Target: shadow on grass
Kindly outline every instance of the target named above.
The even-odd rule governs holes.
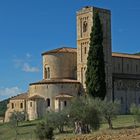
[[[32,126],[36,126],[36,123],[30,123],[32,124],[29,123],[27,124],[20,124],[19,127],[27,127]]]
[[[135,128],[132,124],[131,126],[119,127],[113,128],[113,130],[117,130],[126,129],[132,129],[139,128],[140,126],[135,126]]]
[[[72,134],[73,132],[73,130],[67,130],[69,131],[64,131],[60,133],[61,132],[55,132],[55,135],[66,134]]]
[[[17,135],[21,136],[19,135],[27,135],[32,133],[29,132],[21,132]]]

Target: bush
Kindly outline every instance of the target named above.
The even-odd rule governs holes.
[[[82,97],[78,97],[76,98],[72,101],[70,106],[68,107],[67,112],[68,113],[70,118],[69,118],[74,125],[75,125],[75,133],[89,133],[91,128],[92,129],[96,130],[99,129],[100,125],[100,118],[98,110],[90,103],[90,100],[85,99],[87,98]]]
[[[130,107],[130,112],[133,116],[134,120],[134,127],[136,127],[136,122],[140,122],[140,106],[135,105],[137,104],[132,104]]]
[[[47,124],[44,122],[40,122],[36,127],[35,133],[36,133],[37,138],[39,138],[39,140],[46,140],[47,139],[52,140],[53,138],[53,134],[54,136],[53,131],[54,130],[52,126],[49,125],[51,124]]]
[[[47,123],[51,124],[54,128],[59,130],[60,133],[63,133],[64,131],[64,127],[67,126],[68,126],[69,122],[67,112],[66,113],[63,109],[63,111],[57,112],[51,112],[47,114],[46,119],[46,123]]]
[[[94,99],[92,102],[93,106],[100,112],[100,116],[102,116],[102,119],[106,121],[108,124],[110,129],[114,128],[113,127],[112,120],[116,118],[119,113],[120,109],[120,103],[117,101],[111,102],[113,101],[102,100],[98,99]]]

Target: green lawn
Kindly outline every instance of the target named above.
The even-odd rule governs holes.
[[[25,122],[20,124],[18,130],[19,135],[18,135],[17,139],[20,140],[36,140],[34,131],[37,123],[39,122],[39,120],[37,121]],[[120,115],[122,116],[118,116],[113,122],[113,125],[115,130],[114,131],[118,130],[119,129],[125,128],[129,128],[133,127],[133,116],[131,115]],[[15,130],[13,128],[12,129],[8,123],[6,124],[0,124],[0,140],[15,140]],[[54,136],[58,139],[63,139],[65,137],[70,137],[75,135],[72,133],[68,133],[66,134],[57,134]],[[106,124],[102,124],[100,130],[96,132],[93,133],[100,133],[100,131],[108,129],[108,125]]]

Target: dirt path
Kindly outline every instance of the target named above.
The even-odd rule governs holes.
[[[140,140],[140,128],[138,129],[130,129],[114,130],[111,131],[111,130],[106,131],[108,130],[100,132],[100,134],[95,134],[97,135],[91,134],[93,135],[89,134],[91,135],[82,135],[76,136],[72,138],[64,138],[64,140]]]

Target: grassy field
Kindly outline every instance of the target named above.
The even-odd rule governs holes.
[[[39,120],[37,121],[26,122],[20,123],[18,130],[18,134],[19,132],[17,139],[20,140],[36,140],[35,133],[34,131],[37,123],[39,122]],[[114,130],[111,130],[111,134],[112,133],[113,133],[126,129],[131,129],[135,128],[133,126],[134,122],[133,124],[133,116],[131,115],[120,115],[122,116],[118,116],[113,122]],[[0,124],[0,140],[15,140],[15,138],[16,134],[14,129],[7,123],[8,124]],[[66,133],[64,134],[55,134],[55,138],[58,139],[63,140],[65,138],[75,137],[76,136],[72,133]],[[108,130],[108,125],[106,124],[102,124],[100,130],[96,132],[93,132],[92,136],[93,135],[100,134],[104,132],[105,134],[107,130],[109,132],[110,130]],[[139,123],[138,126],[140,125]]]

